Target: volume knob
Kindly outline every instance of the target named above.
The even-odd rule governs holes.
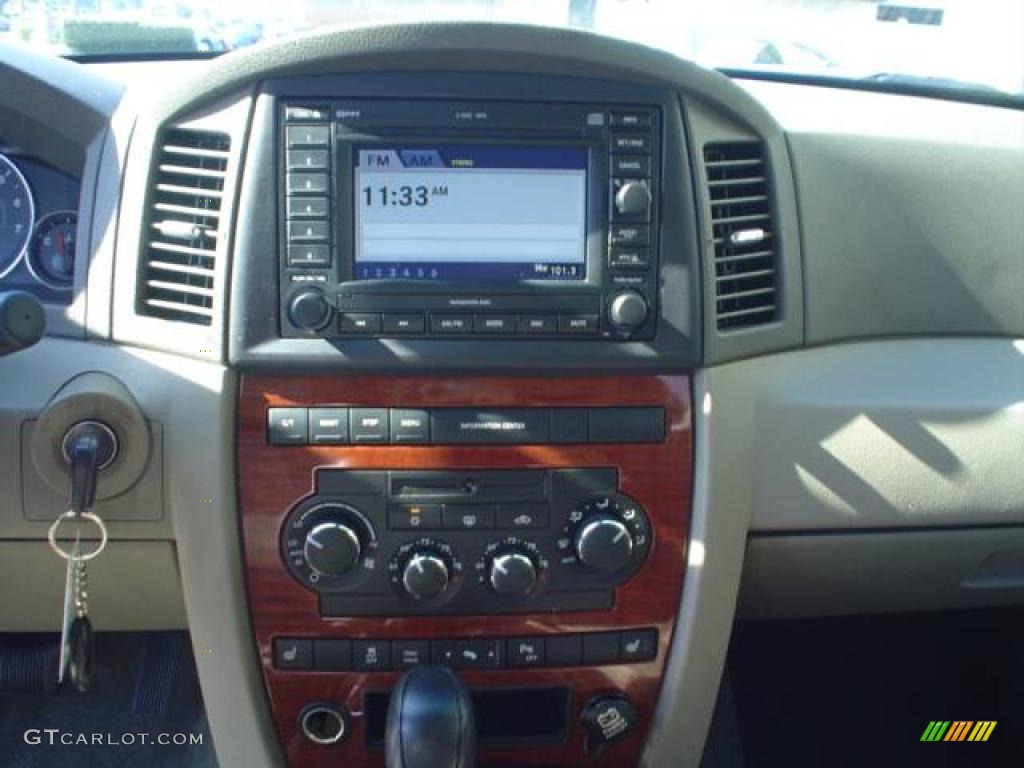
[[[587,566],[610,573],[620,570],[628,564],[632,556],[634,545],[633,537],[625,523],[612,515],[600,514],[586,521],[577,532],[575,538],[575,549],[580,561]]]
[[[296,294],[291,300],[288,307],[288,316],[294,326],[301,329],[311,331],[319,330],[327,324],[331,315],[331,307],[321,292],[314,289],[306,289]]]
[[[317,524],[309,532],[306,538],[303,551],[305,559],[315,571],[328,576],[340,576],[351,570],[359,559],[362,549],[359,537],[351,527],[342,523],[330,521]]]
[[[537,581],[537,570],[533,561],[526,553],[516,550],[510,550],[496,555],[491,562],[489,577],[491,585],[495,592],[501,595],[512,596],[525,596],[532,591]]]
[[[430,553],[418,552],[412,555],[406,564],[402,574],[402,584],[406,592],[416,600],[427,600],[438,596],[447,588],[450,576],[447,564],[440,556]]]
[[[623,331],[631,331],[640,327],[646,319],[648,314],[648,304],[643,295],[634,290],[627,290],[618,294],[613,298],[608,307],[608,318],[612,325]]]

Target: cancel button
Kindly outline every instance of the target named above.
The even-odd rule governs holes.
[[[431,414],[431,434],[433,444],[539,444],[549,442],[550,418],[548,409],[434,409]]]

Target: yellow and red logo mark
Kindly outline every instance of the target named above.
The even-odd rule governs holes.
[[[933,742],[937,741],[958,742],[968,741],[973,742],[983,742],[988,740],[998,721],[930,721],[919,741],[926,741]]]

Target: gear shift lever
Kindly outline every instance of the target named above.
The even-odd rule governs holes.
[[[475,764],[475,726],[472,702],[466,688],[451,670],[444,667],[422,665],[413,667],[401,677],[392,693],[386,721],[386,768],[473,768]]]

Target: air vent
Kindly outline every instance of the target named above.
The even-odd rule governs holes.
[[[213,320],[215,288],[215,265],[221,231],[221,213],[230,143],[229,137],[223,134],[179,129],[172,129],[165,134],[154,176],[147,226],[143,242],[145,255],[140,288],[140,313],[164,319],[210,326]]]
[[[745,328],[775,321],[777,314],[776,251],[766,164],[761,143],[742,142],[707,145],[704,152],[705,165],[709,188],[714,246],[714,271],[717,329],[725,331]]]

